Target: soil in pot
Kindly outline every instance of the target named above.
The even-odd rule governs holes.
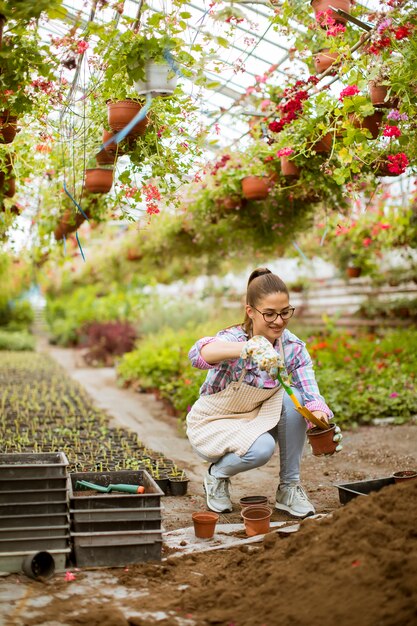
[[[259,200],[264,199],[269,195],[269,190],[270,182],[267,177],[255,176],[248,176],[242,179],[242,193],[245,198],[249,200]]]
[[[193,520],[195,536],[199,538],[208,539],[213,537],[215,529],[216,524],[219,519],[219,514],[212,512],[197,512],[192,514],[192,520]]]
[[[266,506],[268,503],[268,498],[267,496],[259,495],[254,495],[252,496],[247,496],[243,497],[239,500],[239,504],[242,510],[249,507],[262,505]]]
[[[335,424],[330,424],[328,429],[324,430],[318,427],[313,427],[307,431],[307,436],[315,456],[330,455],[334,453],[338,444],[338,443],[333,441],[335,428]]]
[[[417,478],[417,471],[415,470],[403,470],[405,471],[400,471],[393,473],[393,477],[395,481],[395,483],[398,483],[407,481],[412,480]]]
[[[86,169],[85,176],[85,188],[91,193],[108,193],[112,187],[113,181],[113,169],[97,168]]]
[[[126,127],[127,124],[133,120],[133,119],[142,108],[142,104],[131,100],[122,100],[124,101],[110,102],[107,103],[108,111],[108,123],[112,131],[116,133]],[[145,118],[136,123],[136,124],[129,132],[127,136],[130,137],[141,135],[145,133],[148,122],[148,117],[146,116]]]
[[[270,519],[272,514],[272,510],[269,506],[259,505],[257,506],[251,506],[242,510],[241,515],[244,521],[246,534],[249,537],[269,532],[270,528]]]

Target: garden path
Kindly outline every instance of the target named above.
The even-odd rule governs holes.
[[[185,469],[190,479],[188,495],[180,498],[164,497],[164,529],[170,530],[191,525],[191,511],[205,509],[205,500],[201,481],[208,466],[196,456],[187,440],[179,431],[177,420],[167,415],[166,407],[152,395],[121,388],[117,384],[114,368],[90,368],[84,364],[80,350],[51,346],[41,339],[38,349],[49,354],[88,392],[95,405],[108,413],[112,425],[120,425],[134,430],[147,445],[171,458],[181,467]],[[417,423],[399,426],[386,425],[374,427],[362,427],[344,432],[344,451],[330,458],[313,457],[306,447],[302,466],[303,482],[316,506],[317,513],[326,513],[340,507],[337,490],[333,484],[372,478],[386,477],[396,470],[416,468],[417,464]],[[232,482],[232,498],[236,505],[233,513],[221,516],[223,523],[241,523],[237,502],[241,496],[263,493],[273,500],[279,472],[279,461],[277,452],[267,465],[234,478]],[[283,512],[274,511],[272,521],[289,520],[288,516]]]

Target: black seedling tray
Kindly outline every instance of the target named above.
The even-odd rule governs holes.
[[[358,496],[366,496],[373,492],[377,492],[384,487],[395,483],[395,479],[391,476],[377,479],[365,480],[349,483],[343,483],[334,485],[339,489],[339,499],[341,504],[345,504]]]

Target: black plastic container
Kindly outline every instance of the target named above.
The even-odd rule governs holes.
[[[162,536],[160,531],[142,531],[110,532],[104,533],[73,533],[74,551],[77,567],[89,566],[102,567],[120,567],[130,564],[141,562],[161,559]]]
[[[335,484],[339,491],[339,499],[341,504],[345,504],[358,496],[365,496],[378,491],[384,487],[395,483],[395,479],[391,476],[377,479],[365,480],[349,483]]]

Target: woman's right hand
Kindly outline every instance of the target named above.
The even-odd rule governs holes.
[[[256,335],[245,344],[241,352],[241,358],[246,359],[250,357],[261,370],[269,371],[274,368],[279,370],[283,368],[284,365],[280,356],[276,351],[270,341],[261,335]]]

